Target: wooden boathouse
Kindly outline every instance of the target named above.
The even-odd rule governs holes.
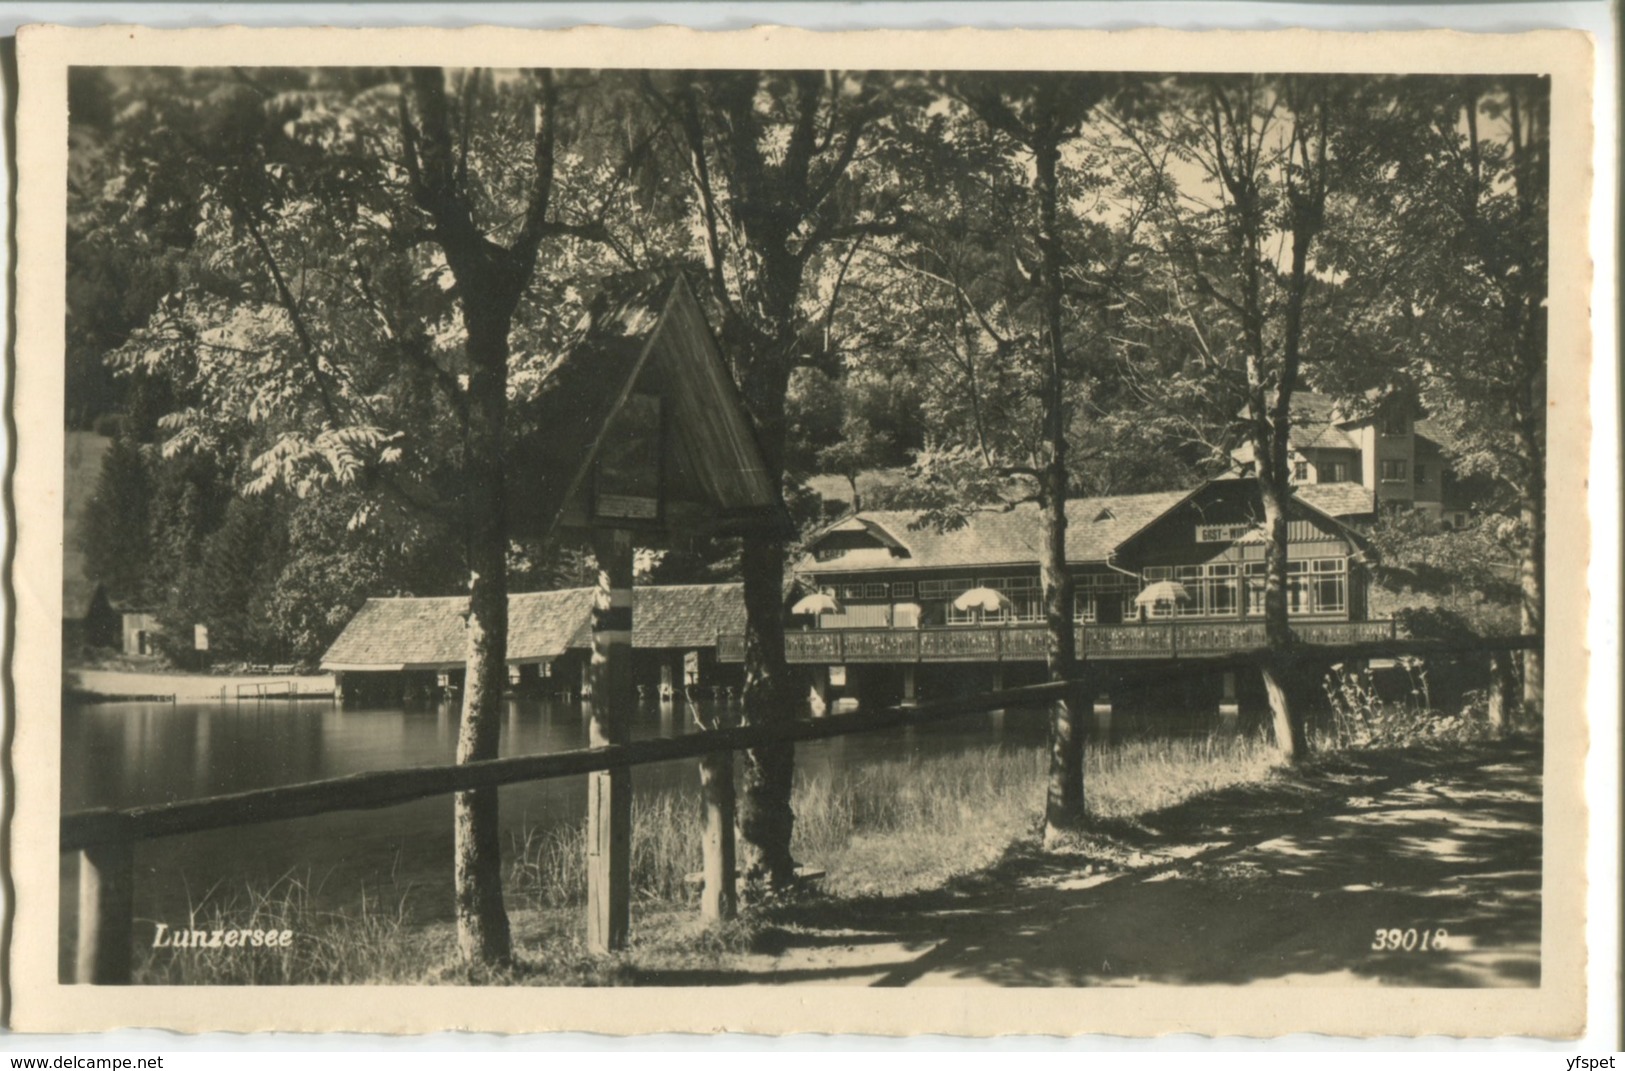
[[[364,604],[322,658],[322,669],[333,673],[346,703],[396,703],[438,698],[461,687],[466,659],[465,597],[437,598],[373,598]],[[745,616],[742,585],[735,583],[634,587],[633,672],[639,689],[664,696],[684,686],[716,687],[737,684],[738,667],[718,665],[716,651],[718,632],[743,632]],[[591,617],[594,589],[574,589],[510,595],[508,659],[510,686],[519,694],[590,694]]]

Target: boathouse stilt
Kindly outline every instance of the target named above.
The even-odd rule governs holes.
[[[912,706],[918,704],[917,672],[918,668],[915,664],[903,664],[902,669],[902,705]]]
[[[1222,726],[1228,733],[1238,731],[1240,707],[1237,692],[1237,677],[1234,670],[1227,670],[1221,673],[1221,695],[1218,706],[1218,712]]]
[[[810,670],[811,684],[809,694],[809,706],[814,717],[822,717],[830,711],[831,676],[829,666],[815,665]]]
[[[598,585],[594,597],[591,622],[592,652],[591,662],[592,712],[589,733],[590,747],[627,743],[635,696],[632,668],[633,546],[629,529],[609,529],[594,533],[594,549],[599,565]],[[594,952],[618,951],[627,947],[630,927],[631,777],[629,767],[588,774],[587,832],[588,892],[587,945]]]
[[[678,667],[675,661],[676,655],[661,661],[660,668],[659,700],[665,704],[674,701],[676,694],[676,683]]]

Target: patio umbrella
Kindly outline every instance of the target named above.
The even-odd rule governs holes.
[[[964,592],[954,599],[952,605],[954,609],[964,613],[973,610],[988,612],[995,612],[1008,608],[1010,604],[1006,596],[997,590],[986,587],[977,587]]]
[[[821,615],[827,613],[840,613],[840,607],[834,597],[824,592],[816,592],[803,597],[792,606],[791,613],[799,615]]]
[[[1164,580],[1152,583],[1140,592],[1135,599],[1135,606],[1140,607],[1150,607],[1160,602],[1181,603],[1190,601],[1190,593],[1180,582]]]

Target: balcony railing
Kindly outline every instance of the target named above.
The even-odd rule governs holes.
[[[790,663],[817,664],[936,662],[1042,662],[1047,644],[1047,630],[1038,624],[1003,626],[956,626],[915,629],[826,629],[786,632],[786,657]],[[1076,656],[1100,659],[1165,659],[1218,656],[1261,647],[1266,643],[1263,622],[1162,622],[1147,624],[1076,626]],[[1296,622],[1291,626],[1296,637],[1304,643],[1335,645],[1391,639],[1396,634],[1392,619],[1366,622]],[[741,662],[744,654],[744,636],[724,633],[718,637],[718,658],[724,662]]]

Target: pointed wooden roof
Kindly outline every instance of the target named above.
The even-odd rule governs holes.
[[[542,535],[587,527],[593,467],[614,431],[615,418],[633,392],[661,397],[665,426],[661,478],[665,507],[661,524],[645,526],[639,542],[659,542],[658,536],[676,534],[738,534],[751,529],[794,534],[775,481],[769,477],[751,420],[698,302],[681,274],[635,273],[608,280],[562,353],[545,370],[543,386],[535,402],[518,415],[531,429],[516,449],[509,496],[514,525]]]

